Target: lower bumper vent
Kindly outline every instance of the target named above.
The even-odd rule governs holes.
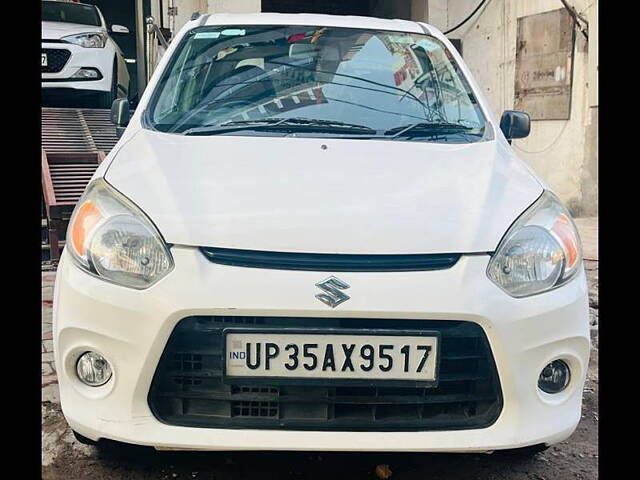
[[[272,317],[199,316],[186,318],[178,323],[168,341],[154,376],[148,399],[151,410],[161,422],[172,425],[215,428],[245,428],[305,430],[405,431],[450,430],[484,428],[495,422],[502,408],[502,397],[497,372],[487,339],[481,327],[473,322],[370,319],[335,319]],[[441,335],[440,367],[438,387],[417,387],[409,381],[406,386],[385,387],[381,386],[332,386],[330,382],[316,386],[302,386],[288,380],[279,380],[272,385],[252,384],[250,380],[234,383],[224,383],[222,376],[222,329],[229,326],[238,327],[243,325],[255,328],[260,326],[271,327],[370,329],[414,329],[437,330]]]

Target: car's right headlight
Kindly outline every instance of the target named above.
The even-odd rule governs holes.
[[[64,37],[60,40],[87,48],[105,48],[107,38],[106,34],[100,33],[83,33]]]
[[[582,248],[578,233],[570,214],[553,193],[545,191],[539,199],[521,215],[506,233],[488,264],[487,276],[497,285],[513,297],[525,297],[545,292],[568,282],[579,270],[582,260]]]
[[[173,267],[173,259],[165,242],[156,228],[138,207],[108,184],[104,179],[97,179],[90,184],[74,210],[67,232],[67,245],[76,264],[87,272],[116,284],[132,288],[141,289],[149,287],[170,272]]]

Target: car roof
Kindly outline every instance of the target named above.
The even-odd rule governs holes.
[[[237,25],[292,25],[337,27],[382,30],[416,33],[425,33],[424,29],[417,22],[398,19],[385,19],[361,16],[343,16],[320,14],[293,14],[271,13],[249,13],[245,14],[225,13],[206,15],[197,19],[194,26]]]

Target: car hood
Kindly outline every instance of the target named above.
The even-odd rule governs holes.
[[[56,40],[66,36],[83,33],[100,32],[104,32],[105,29],[99,26],[95,26],[79,24],[59,22],[51,22],[43,21],[41,23],[42,39],[49,39]]]
[[[167,242],[175,244],[286,252],[387,254],[414,253],[465,253],[494,251],[504,233],[515,219],[542,194],[543,188],[531,171],[504,145],[491,141],[468,144],[438,144],[421,142],[372,140],[226,136],[184,136],[141,130],[123,145],[106,171],[105,179],[139,206],[154,222]]]

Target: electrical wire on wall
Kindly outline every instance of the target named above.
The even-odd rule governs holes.
[[[570,119],[566,119],[568,120],[564,120],[564,124],[560,131],[551,143],[542,149],[533,151],[526,150],[520,147],[513,143],[513,146],[518,150],[524,153],[531,154],[538,154],[543,153],[549,150],[559,141],[567,127]],[[571,81],[571,86],[570,95],[573,95],[573,78],[575,65],[576,41],[576,34],[575,29],[581,27],[574,21],[574,26],[572,39],[571,52],[572,56]]]
[[[577,11],[575,7],[568,4],[566,0],[560,0],[563,5],[568,12],[572,19],[575,25],[580,31],[588,41],[588,27],[589,25],[587,19]]]
[[[490,0],[481,0],[474,10],[463,20],[455,26],[443,32],[446,35],[460,28],[472,19],[481,8],[482,10],[476,19],[480,17],[490,2]],[[551,149],[560,139],[565,131],[570,120],[566,120],[563,126],[558,134],[549,145],[540,150],[532,151],[526,150],[514,144],[513,145],[516,149],[524,153],[533,154],[543,153]],[[587,36],[583,27],[576,18],[575,9],[571,10],[567,5],[565,1],[561,0],[563,4],[572,15],[574,22],[574,35],[572,45],[572,55],[575,60],[575,28],[579,29],[583,35]],[[583,18],[579,17],[581,20],[585,20]]]
[[[489,0],[481,0],[480,2],[474,10],[461,22],[457,25],[452,28],[447,30],[448,31],[443,32],[445,36],[446,35],[456,30],[462,26],[470,20],[478,11],[484,5],[485,9],[489,2],[491,1]],[[479,16],[477,17],[481,16],[484,11],[484,9],[483,9]]]
[[[533,154],[538,154],[543,153],[551,149],[558,141],[562,136],[570,120],[565,120],[562,128],[554,140],[547,146],[540,150],[532,151],[526,150],[520,147],[514,143],[512,145],[518,150],[524,153]]]

